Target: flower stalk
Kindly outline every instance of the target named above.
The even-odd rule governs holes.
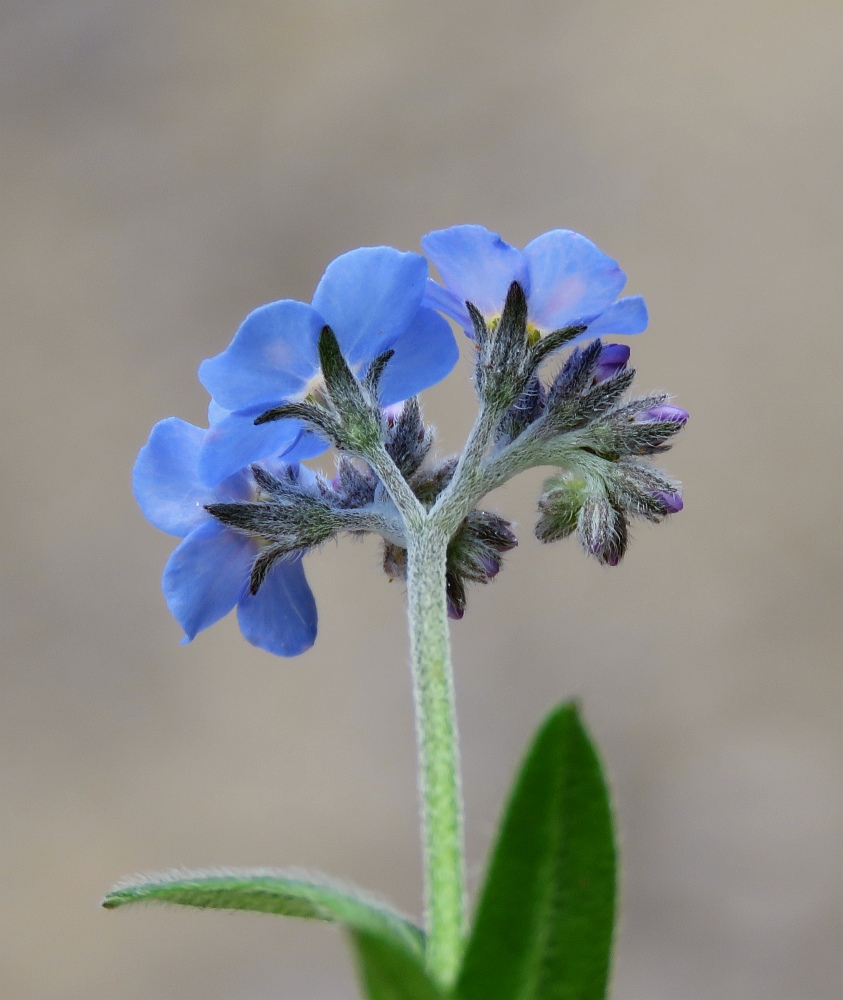
[[[465,896],[463,807],[454,688],[446,596],[446,551],[449,538],[430,517],[421,529],[413,533],[409,539],[407,582],[409,633],[418,747],[425,892],[426,962],[428,972],[446,987],[454,983],[461,958],[465,932]]]

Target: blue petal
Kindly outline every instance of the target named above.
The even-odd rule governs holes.
[[[196,529],[174,550],[164,569],[162,587],[169,609],[181,626],[188,640],[192,640],[196,634],[224,617],[237,603],[244,591],[256,553],[256,543],[246,535],[238,534],[213,520]]]
[[[238,606],[238,621],[243,635],[250,643],[276,655],[288,657],[302,654],[314,644],[317,628],[317,611],[314,598],[306,579],[300,556],[277,561],[272,567],[256,595],[245,593]]]
[[[302,425],[302,431],[295,441],[277,457],[285,464],[294,464],[321,455],[329,448],[330,444],[313,432]]]
[[[637,334],[646,329],[648,322],[648,311],[642,296],[630,296],[618,300],[611,305],[593,322],[589,326],[586,334],[590,337],[601,337],[618,334],[629,335]]]
[[[264,458],[279,456],[297,440],[302,430],[302,425],[299,420],[285,419],[255,426],[253,419],[268,408],[266,403],[246,410],[227,414],[209,429],[200,450],[198,469],[201,480],[209,486],[215,486],[245,467]]]
[[[220,406],[233,411],[266,402],[266,408],[295,396],[302,391],[318,369],[317,342],[324,321],[311,306],[292,300],[281,300],[258,308],[246,317],[228,348],[217,356],[203,361],[199,368],[199,379]]]
[[[381,403],[385,406],[406,399],[439,382],[449,374],[458,360],[459,350],[449,325],[441,316],[429,309],[421,308],[409,330],[396,342],[393,356],[388,363],[381,382]]]
[[[427,262],[419,254],[399,251],[390,247],[368,247],[351,251],[339,257],[329,264],[314,294],[313,306],[331,327],[349,364],[356,368],[389,349],[412,321],[421,302],[427,276]]]
[[[257,488],[251,470],[247,468],[243,468],[234,474],[228,477],[210,491],[213,495],[212,502],[231,502],[254,501]]]
[[[474,337],[473,325],[465,303],[450,291],[431,279],[427,278],[425,293],[423,300],[423,305],[443,313],[459,324],[470,337]]]
[[[625,284],[625,276],[617,264],[583,236],[570,230],[553,230],[538,237],[525,247],[524,254],[530,264],[529,321],[541,330],[551,331],[571,325],[578,321],[586,322],[597,317],[612,303]]]
[[[486,318],[500,315],[510,284],[517,280],[529,295],[529,277],[524,256],[519,250],[503,241],[499,235],[477,225],[460,225],[427,234],[421,241],[424,252],[436,267],[446,288],[454,294],[460,302],[471,302]]]
[[[318,484],[321,477],[315,472],[307,467],[296,462],[290,462],[278,460],[268,460],[260,463],[265,470],[278,478],[283,478],[292,473],[297,483],[306,490],[315,495],[320,496],[321,492]]]
[[[209,426],[213,426],[214,424],[218,423],[231,412],[225,409],[217,403],[216,403],[213,398],[209,400],[208,409],[208,420]]]
[[[209,518],[203,505],[212,501],[210,490],[199,480],[198,457],[205,431],[178,418],[170,417],[154,425],[147,443],[140,451],[133,470],[132,479],[134,494],[143,513],[154,526],[173,535],[184,537]]]

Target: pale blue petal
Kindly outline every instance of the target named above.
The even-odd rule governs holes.
[[[459,324],[473,340],[474,334],[472,321],[464,302],[447,289],[428,277],[423,301],[423,305],[434,309],[445,314]]]
[[[217,486],[209,490],[213,494],[212,502],[241,502],[254,500],[256,492],[256,485],[250,468],[243,468],[224,480]]]
[[[618,300],[611,305],[593,322],[588,326],[587,335],[591,337],[602,337],[610,335],[631,335],[641,333],[648,325],[648,311],[642,296],[630,296]]]
[[[250,643],[276,655],[288,657],[299,655],[311,647],[315,640],[317,628],[317,611],[315,601],[305,576],[300,555],[289,559],[277,561],[270,570],[256,595],[245,592],[238,606],[238,621],[243,635]]]
[[[410,397],[439,382],[451,372],[459,357],[459,350],[453,334],[447,322],[434,311],[422,307],[409,330],[395,343],[393,356],[388,363],[381,382],[380,395],[382,405],[387,406]]]
[[[300,393],[318,369],[317,342],[324,321],[311,306],[292,300],[282,300],[259,307],[246,317],[227,349],[218,355],[202,362],[199,368],[199,379],[218,404],[232,412],[268,401],[268,406],[280,403]]]
[[[284,464],[294,464],[321,455],[331,446],[324,440],[312,431],[302,425],[301,435],[282,453],[278,457]]]
[[[164,569],[162,587],[169,609],[184,631],[187,641],[192,640],[196,634],[224,617],[236,604],[246,587],[257,550],[255,541],[245,535],[239,534],[213,520],[196,529],[174,550]]]
[[[553,230],[538,237],[525,247],[524,254],[528,261],[530,274],[529,321],[539,329],[547,331],[563,328],[579,321],[587,322],[599,316],[614,300],[623,288],[626,280],[624,274],[616,263],[582,235],[569,230]]]
[[[229,413],[211,427],[206,435],[199,454],[199,477],[209,486],[215,486],[245,467],[262,459],[280,455],[296,441],[302,429],[302,424],[297,420],[285,419],[254,426],[254,419],[273,404],[262,404],[245,411]]]
[[[209,426],[213,426],[216,423],[218,423],[232,411],[230,411],[225,409],[212,399],[209,401],[208,408],[208,420]]]
[[[357,368],[390,348],[411,322],[421,302],[427,276],[427,262],[418,254],[381,246],[361,248],[342,255],[329,264],[314,294],[313,306],[335,333],[344,356],[351,366]]]
[[[321,477],[318,474],[306,466],[302,465],[296,465],[296,478],[300,486],[315,495],[319,495],[319,488],[318,484]]]
[[[205,430],[172,416],[154,425],[147,443],[140,451],[133,470],[132,483],[135,496],[143,513],[154,526],[172,535],[184,537],[209,518],[203,504],[211,502],[211,491],[199,480],[198,457]]]
[[[292,473],[298,485],[310,492],[319,495],[318,483],[320,478],[317,473],[307,467],[296,462],[288,462],[284,460],[267,460],[260,463],[265,470],[278,478],[283,478]]]
[[[420,241],[424,252],[436,267],[445,286],[461,302],[471,302],[486,318],[501,315],[508,289],[513,281],[518,281],[529,295],[529,276],[522,252],[503,241],[499,235],[478,225],[460,225],[426,234]]]

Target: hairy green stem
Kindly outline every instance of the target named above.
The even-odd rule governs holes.
[[[456,531],[459,525],[483,494],[482,483],[483,459],[494,438],[494,432],[501,416],[482,405],[450,483],[442,493],[430,513],[449,535]]]
[[[417,498],[384,446],[381,445],[378,449],[370,453],[361,455],[371,466],[383,484],[404,521],[410,535],[420,529],[426,518],[425,508]]]
[[[425,890],[426,965],[429,973],[447,988],[455,981],[461,959],[465,932],[465,895],[462,797],[452,665],[446,598],[446,555],[448,535],[429,518],[420,530],[409,532],[407,579],[409,628],[418,742]]]

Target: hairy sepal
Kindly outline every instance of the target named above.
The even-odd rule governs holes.
[[[490,412],[502,416],[522,395],[533,372],[532,356],[528,343],[527,320],[528,313],[526,296],[519,282],[511,282],[502,312],[498,322],[488,327],[479,312],[471,303],[467,303],[477,337],[478,353],[476,369],[476,388],[481,402]]]
[[[363,457],[371,456],[382,446],[384,438],[384,422],[377,394],[378,386],[386,365],[394,353],[388,350],[374,360],[363,380],[358,380],[343,356],[337,338],[329,326],[324,326],[320,334],[318,348],[320,366],[325,383],[325,404],[309,401],[285,404],[262,413],[253,421],[257,425],[279,419],[294,417],[303,420],[340,450],[352,455]]]
[[[416,396],[405,401],[397,417],[387,423],[386,438],[385,444],[387,452],[393,460],[404,478],[409,479],[420,469],[433,444],[433,431],[424,424],[420,405]]]

